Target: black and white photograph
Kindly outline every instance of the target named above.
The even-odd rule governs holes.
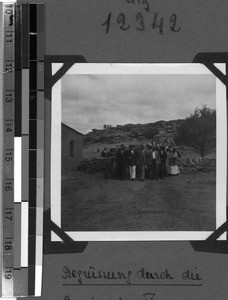
[[[223,204],[221,196],[218,204],[218,177],[222,178],[218,170],[218,150],[220,161],[224,155],[223,150],[218,149],[218,126],[223,126],[217,121],[218,99],[218,84],[215,76],[201,66],[155,66],[152,72],[145,67],[133,72],[125,65],[126,72],[111,72],[112,67],[104,73],[98,72],[80,74],[71,72],[63,77],[61,81],[61,104],[61,123],[57,126],[61,133],[61,196],[61,228],[68,232],[105,232],[109,237],[112,232],[130,234],[144,232],[169,233],[174,232],[178,233],[189,232],[201,233],[212,232],[217,228],[218,218],[222,218]]]

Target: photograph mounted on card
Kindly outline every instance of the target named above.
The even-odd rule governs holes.
[[[52,87],[51,114],[50,219],[57,226],[73,241],[158,241],[205,240],[226,221],[226,86],[205,65],[197,63],[189,64],[93,64],[85,63],[66,65],[57,62],[51,64],[52,77],[62,74]],[[217,64],[215,68],[225,73],[225,64]],[[60,241],[59,237],[52,232],[51,241]],[[225,239],[224,234],[219,239]]]

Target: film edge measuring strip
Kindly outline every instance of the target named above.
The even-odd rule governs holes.
[[[22,4],[22,96],[21,111],[23,116],[21,123],[22,147],[25,151],[22,156],[24,169],[22,172],[24,180],[22,183],[23,188],[22,195],[22,213],[26,219],[24,226],[26,230],[24,236],[22,229],[21,241],[27,241],[28,249],[27,253],[21,255],[22,266],[27,272],[27,294],[39,296],[41,293],[42,271],[43,229],[43,196],[44,174],[44,86],[44,70],[43,66],[44,62],[44,7],[42,3],[37,4],[34,3],[30,4]]]
[[[3,252],[2,259],[3,263],[2,284],[2,297],[12,297],[14,294],[14,239],[14,169],[14,96],[14,35],[15,31],[14,22],[14,5],[11,3],[3,3],[3,36],[4,34],[3,42],[4,46],[3,77],[3,96],[4,102],[3,106],[4,120],[4,145],[3,168],[3,223]]]
[[[63,253],[76,253],[83,252],[88,242],[78,242],[73,240],[60,228],[51,220],[51,216],[50,209],[46,209],[44,216],[44,254]],[[67,71],[72,65],[72,64],[86,62],[83,56],[73,56],[45,56],[45,81],[47,85],[45,89],[45,99],[51,101],[51,93],[52,87]],[[191,244],[195,251],[218,253],[228,253],[228,241],[221,241],[217,240],[220,236],[228,230],[228,221],[222,225],[204,241],[190,241]],[[228,73],[224,74],[213,64],[220,63],[225,63],[227,70],[228,57],[228,53],[198,53],[192,63],[202,63],[226,86],[226,90],[228,90]],[[63,65],[54,75],[52,75],[51,63],[58,63]],[[63,242],[51,242],[51,233],[52,231],[60,237]],[[49,168],[47,164],[45,168]]]
[[[3,58],[4,33],[3,35],[4,30],[3,25],[4,25],[3,18],[3,3],[0,3],[0,99],[3,99],[3,62],[4,56]],[[3,146],[4,148],[3,139],[3,135],[4,131],[3,130],[4,125],[3,118],[4,120],[3,110],[4,112],[3,105],[3,101],[0,101],[0,115],[1,113],[0,120],[1,123],[0,126],[0,169],[3,170]],[[3,251],[3,228],[2,230],[3,224],[3,215],[1,212],[0,217],[0,253],[4,252]],[[1,196],[0,194],[0,199],[3,199],[3,172],[1,172],[0,175],[0,190]],[[0,267],[1,270],[0,275],[0,283],[1,281],[0,288],[0,295],[2,295],[2,283],[3,269],[2,258],[1,256]],[[0,211],[2,212],[3,207],[2,206],[2,201],[0,201]]]
[[[9,239],[8,232],[10,228],[11,240],[12,245],[7,246],[8,252],[3,254],[3,272],[10,270],[11,274],[3,274],[2,283],[2,295],[7,297],[34,295],[39,296],[41,292],[42,272],[43,200],[44,172],[44,78],[44,8],[43,3],[35,4],[23,4],[5,3],[4,8],[4,63],[4,92],[11,92],[11,95],[4,95],[4,117],[8,127],[7,133],[11,132],[11,136],[4,134],[5,145],[9,148],[9,141],[11,141],[10,148],[15,145],[14,155],[10,156],[11,165],[4,163],[4,180],[12,177],[7,187],[14,181],[14,191],[10,198],[14,214],[11,221],[11,228],[4,220],[3,235]],[[31,94],[33,92],[35,105],[31,105],[32,111],[28,110]],[[10,38],[12,43],[6,44],[6,38]],[[4,193],[4,204],[9,202]],[[11,97],[11,101],[6,101],[6,97]],[[36,171],[28,174],[28,169]],[[11,112],[10,119],[6,112]],[[14,100],[14,91],[16,91],[16,99]],[[31,149],[36,155],[30,154]],[[11,176],[7,175],[11,169]],[[15,276],[15,283],[11,282]],[[33,111],[37,114],[34,118]],[[15,103],[15,115],[13,111]],[[12,190],[10,185],[8,192]],[[30,129],[29,123],[33,124]]]
[[[38,295],[41,293],[42,269],[43,237],[43,201],[44,179],[44,5],[41,3],[29,5],[29,16],[30,20],[29,25],[29,47],[30,51],[29,56],[29,97],[30,103],[35,100],[29,111],[29,251],[28,255],[29,261],[29,267],[28,274],[30,280],[31,276],[35,278],[28,282],[28,289],[29,295],[33,294]],[[35,171],[33,166],[36,166]]]

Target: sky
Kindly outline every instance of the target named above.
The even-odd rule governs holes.
[[[130,75],[126,74],[98,75],[74,75],[65,75],[62,79],[62,122],[84,134],[90,132],[92,128],[102,129],[104,124],[111,124],[112,126],[128,124],[147,123],[163,120],[167,121],[180,118],[184,118],[193,113],[196,107],[200,107],[206,105],[211,108],[216,108],[216,81],[214,75],[181,75],[177,74],[167,75],[139,74]]]

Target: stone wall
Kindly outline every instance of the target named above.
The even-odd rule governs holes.
[[[90,160],[91,159],[84,159],[79,165],[78,170],[81,171],[88,173],[93,173],[106,170],[107,167],[109,163],[113,162],[114,164],[114,158],[104,158],[100,157],[98,158],[94,158]]]
[[[178,161],[178,165],[180,168],[181,173],[186,174],[191,173],[206,172],[215,171],[216,169],[216,159],[210,158],[206,158],[197,157],[193,158],[179,158]],[[106,158],[98,157],[100,158],[95,158],[90,160],[88,159],[83,160],[80,164],[78,168],[79,171],[82,171],[88,173],[93,173],[101,171],[105,171],[107,168],[112,169],[113,169],[114,161],[114,157]]]
[[[180,168],[181,173],[191,173],[206,172],[215,171],[216,169],[216,159],[210,158],[206,158],[196,157],[194,158],[181,158],[178,160],[178,164]]]

